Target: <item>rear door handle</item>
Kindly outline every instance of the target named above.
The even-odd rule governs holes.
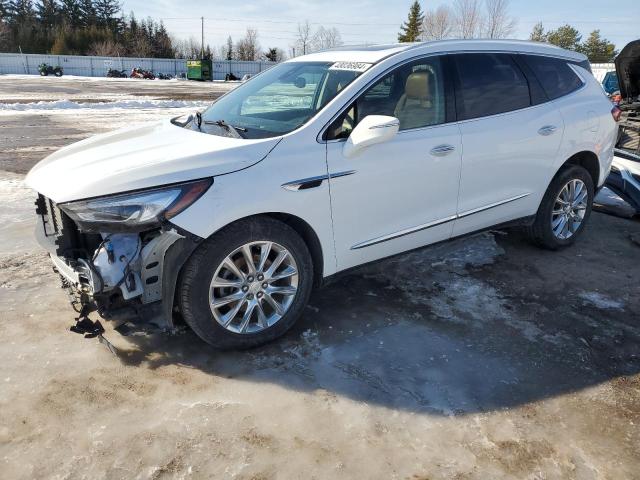
[[[432,148],[430,151],[431,155],[440,157],[445,156],[455,151],[455,147],[453,145],[443,144]]]
[[[542,135],[543,136],[548,136],[554,133],[557,129],[557,127],[553,125],[547,125],[542,127],[538,130],[538,134]]]

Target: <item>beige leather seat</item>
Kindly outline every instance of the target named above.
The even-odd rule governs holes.
[[[431,99],[431,86],[432,74],[427,71],[418,71],[410,74],[407,78],[405,85],[405,92],[401,97],[396,106],[393,114],[400,120],[400,128],[404,129],[417,128],[433,124],[435,120],[433,107]]]

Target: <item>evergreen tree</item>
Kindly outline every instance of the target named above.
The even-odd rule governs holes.
[[[80,0],[78,1],[81,18],[81,22],[84,27],[88,27],[93,25],[97,25],[97,18],[93,0]]]
[[[540,22],[535,25],[534,26],[532,31],[530,35],[530,40],[533,41],[542,42],[546,42],[547,40],[547,33],[545,33],[542,22]]]
[[[32,0],[10,0],[7,6],[9,23],[24,25],[23,24],[32,22],[35,18],[35,12],[33,6]]]
[[[278,49],[276,48],[270,48],[265,52],[264,56],[266,60],[274,62],[278,60]]]
[[[9,11],[9,0],[0,0],[0,20],[4,20],[7,19]]]
[[[419,2],[415,0],[410,8],[407,21],[401,26],[401,31],[398,35],[398,42],[414,42],[419,40],[422,34],[423,30],[424,15]]]
[[[599,30],[593,30],[590,34],[587,40],[581,44],[578,50],[586,55],[591,63],[605,63],[613,61],[618,52],[615,49],[615,45],[611,43],[606,39],[602,38]]]
[[[93,5],[97,21],[97,25],[108,28],[113,32],[116,33],[119,28],[119,19],[120,5],[118,0],[94,0]]]
[[[232,37],[228,35],[226,50],[226,60],[233,60],[234,51]]]
[[[53,28],[57,24],[59,11],[58,6],[54,0],[39,0],[36,4],[36,17],[40,23],[42,25],[47,29]]]
[[[548,32],[547,37],[547,41],[552,44],[568,50],[578,50],[580,46],[581,36],[580,32],[573,27],[567,24],[555,30]]]
[[[77,27],[82,25],[83,15],[80,2],[79,0],[60,0],[60,7],[63,20],[66,24],[72,27]]]

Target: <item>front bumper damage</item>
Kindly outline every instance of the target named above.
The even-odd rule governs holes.
[[[73,221],[52,202],[40,195],[36,203],[40,220],[36,228],[36,239],[49,253],[53,263],[54,271],[60,275],[63,287],[67,292],[74,310],[79,314],[76,324],[72,330],[90,336],[101,335],[99,324],[92,326],[84,320],[90,312],[96,311],[103,319],[114,322],[114,326],[120,333],[131,332],[131,325],[171,331],[174,327],[175,293],[181,268],[202,239],[168,223],[149,232],[112,234],[105,232],[99,235],[81,233]]]

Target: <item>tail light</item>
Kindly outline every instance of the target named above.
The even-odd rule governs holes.
[[[614,106],[611,111],[612,116],[615,122],[619,122],[621,117],[622,111],[618,106]]]

